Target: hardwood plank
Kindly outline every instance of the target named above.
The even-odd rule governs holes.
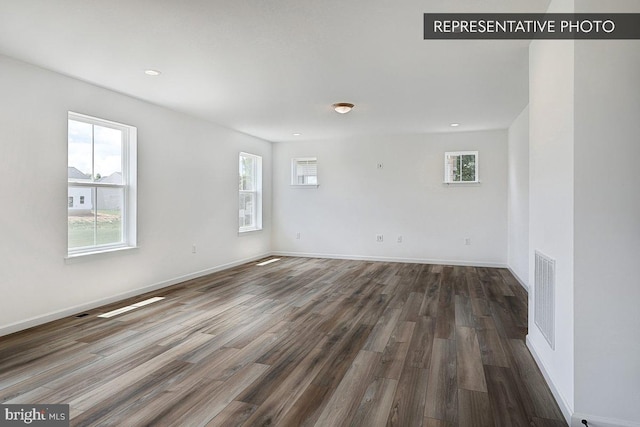
[[[321,341],[289,375],[282,382],[262,403],[253,415],[247,420],[247,425],[278,425],[283,416],[290,410],[292,406],[301,395],[322,368],[329,358],[330,352],[335,343],[326,338]]]
[[[425,418],[424,426],[427,427],[449,427],[455,425],[441,420],[429,418]]]
[[[563,416],[555,400],[551,394],[537,365],[523,342],[519,340],[509,340],[508,345],[510,349],[510,353],[513,357],[513,370],[514,374],[518,380],[517,384],[528,392],[526,396],[533,406],[533,412],[537,417],[555,420],[564,420]]]
[[[509,369],[496,366],[486,365],[485,372],[489,394],[489,399],[494,417],[496,427],[524,427],[530,425],[526,410],[523,405],[516,385]]]
[[[245,367],[224,382],[205,380],[181,395],[179,399],[175,399],[172,404],[165,406],[164,410],[155,413],[147,414],[145,422],[149,425],[205,425],[226,408],[244,388],[261,376],[268,369],[267,365],[252,364]]]
[[[371,326],[359,325],[340,337],[339,341],[331,352],[328,362],[323,365],[311,382],[284,417],[281,425],[313,425],[335,389],[340,382],[366,340],[372,328]]]
[[[101,400],[87,409],[82,409],[78,406],[71,405],[71,408],[83,411],[73,422],[78,425],[124,424],[130,422],[131,417],[139,416],[141,410],[145,410],[150,406],[149,402],[162,394],[163,385],[170,381],[183,375],[190,368],[190,364],[177,360],[173,360],[141,379],[122,388],[119,393],[111,395],[108,399]]]
[[[421,426],[424,419],[424,412],[426,397],[428,378],[428,370],[406,366],[398,382],[392,406],[387,421],[387,426],[411,427],[416,426]]]
[[[379,362],[380,357],[380,353],[363,350],[359,352],[357,356],[334,392],[315,424],[315,426],[320,427],[330,425],[341,425],[346,423],[355,413],[359,407],[360,401],[372,379],[375,368]]]
[[[458,387],[463,389],[486,392],[487,388],[476,331],[474,329],[465,327],[456,327],[456,334],[457,366],[457,375]]]
[[[476,321],[478,317],[491,316],[491,311],[487,300],[483,298],[471,298],[471,302],[472,312],[474,316]]]
[[[471,299],[460,295],[455,295],[454,299],[455,315],[455,322],[456,326],[465,326],[473,328],[476,327],[476,323],[472,308]]]
[[[416,322],[420,316],[422,301],[424,298],[424,294],[416,292],[411,292],[408,296],[404,304],[402,312],[400,318],[401,321],[411,321]]]
[[[503,367],[509,367],[509,363],[502,344],[502,340],[495,329],[477,329],[477,337],[481,354],[482,363],[486,365],[491,365]]]
[[[531,425],[535,427],[566,427],[567,425],[565,421],[564,420],[548,419],[533,417]]]
[[[258,406],[237,401],[233,401],[228,405],[205,426],[208,427],[239,427],[243,425],[250,416],[254,413]]]
[[[458,413],[459,427],[494,427],[494,418],[487,393],[463,389],[458,389],[458,402],[459,408]]]
[[[116,394],[121,390],[131,385],[147,376],[152,372],[174,359],[175,357],[187,352],[205,343],[214,337],[204,334],[200,334],[193,337],[182,345],[169,349],[165,352],[104,384],[85,393],[81,396],[68,402],[73,407],[85,411],[100,402],[110,398]]]
[[[447,268],[443,268],[443,273],[442,284],[440,288],[436,325],[436,332],[435,337],[443,339],[453,339],[455,336],[455,316],[454,293],[453,286],[449,283],[447,283],[445,278],[446,276]]]
[[[385,378],[376,378],[369,386],[365,392],[363,397],[351,422],[352,426],[381,427],[386,426],[389,414],[393,401],[398,381],[393,379]]]
[[[16,381],[14,384],[0,388],[0,403],[17,397],[35,388],[47,385],[61,376],[69,372],[89,365],[103,358],[95,354],[79,352],[79,353],[68,358],[61,363],[40,372],[35,372],[21,381]]]
[[[457,423],[458,409],[457,381],[456,344],[454,340],[449,340],[435,339],[433,346],[433,355],[428,382],[425,413],[426,417],[445,421],[455,425]]]
[[[419,314],[420,316],[437,317],[439,296],[441,284],[439,274],[435,274],[430,271],[424,291],[424,297],[421,303]]]
[[[366,350],[380,352],[384,350],[395,328],[402,311],[398,309],[388,309],[379,320],[373,330],[364,348]]]
[[[416,323],[411,337],[411,341],[408,349],[405,364],[415,368],[427,369],[430,367],[432,351],[433,341],[435,337],[435,319],[427,317],[420,317]]]
[[[404,367],[407,357],[406,358],[415,326],[415,322],[401,322],[398,326],[395,333],[391,337],[382,354],[376,374],[377,377],[392,379],[399,379]]]

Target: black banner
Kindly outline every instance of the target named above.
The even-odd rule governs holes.
[[[640,13],[614,13],[610,14],[576,13],[522,14],[500,14],[446,13],[424,13],[424,40],[446,40],[527,39],[570,39],[574,40],[587,39],[609,40],[632,39],[640,39]]]

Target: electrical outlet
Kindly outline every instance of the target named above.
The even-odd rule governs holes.
[[[299,232],[297,233],[296,234],[296,239],[299,240],[301,239],[301,233]]]
[[[377,234],[376,237],[376,242],[381,243],[383,242],[383,235],[381,234]]]
[[[192,246],[192,252],[194,255],[197,251],[196,245],[194,243]]]
[[[402,243],[403,241],[403,235],[402,237],[401,235],[397,237],[397,243]]]
[[[471,245],[471,238],[467,237],[464,240],[465,245]]]

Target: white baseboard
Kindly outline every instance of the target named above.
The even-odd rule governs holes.
[[[409,258],[391,257],[383,257],[359,255],[325,254],[327,253],[310,253],[279,251],[273,251],[272,256],[284,256],[310,258],[344,259],[349,260],[374,261],[387,262],[410,263],[445,265],[480,267],[501,268],[508,268],[506,264],[485,262],[452,260],[432,259]]]
[[[542,361],[538,355],[534,345],[527,335],[526,341],[526,345],[543,375],[567,423],[571,426],[573,411],[572,405],[570,405],[556,387]]]
[[[146,293],[165,288],[186,281],[224,270],[269,256],[271,253],[265,253],[260,255],[227,263],[153,284],[109,297],[70,307],[60,310],[0,327],[0,337],[46,323],[57,320],[105,305]]]
[[[582,419],[587,420],[589,427],[640,427],[640,423],[631,421],[626,421],[608,418],[605,418],[591,415],[575,413],[572,417],[570,427],[584,427],[584,424],[582,424]]]
[[[520,284],[525,290],[529,291],[529,287],[527,286],[526,282],[522,280],[519,276],[511,267],[507,266],[507,268],[514,277]]]
[[[541,371],[559,406],[566,420],[570,427],[585,427],[582,423],[583,418],[588,422],[589,427],[640,427],[640,423],[633,421],[626,421],[612,418],[608,418],[582,413],[574,413],[572,408],[555,386],[537,353],[535,349],[535,345],[527,338],[526,343],[529,350]]]

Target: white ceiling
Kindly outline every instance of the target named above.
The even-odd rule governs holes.
[[[0,0],[0,53],[272,141],[333,138],[351,135],[460,131],[506,128],[528,102],[528,41],[423,41],[422,22],[424,12],[544,12],[550,0],[121,0],[99,1],[77,0]],[[345,101],[357,104],[355,109],[345,116],[331,111],[331,104]],[[163,71],[159,77],[148,77],[142,72],[149,68]],[[448,126],[452,122],[462,123],[456,130]]]

